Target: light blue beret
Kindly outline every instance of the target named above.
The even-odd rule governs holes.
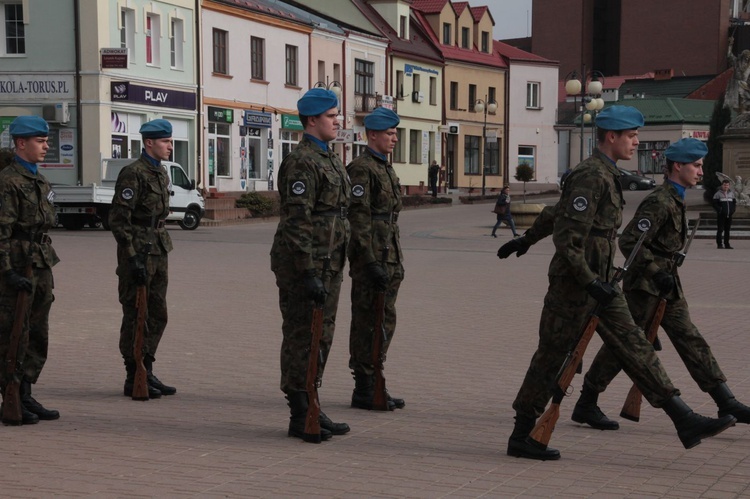
[[[381,107],[378,107],[363,119],[366,129],[377,131],[381,131],[396,127],[400,122],[399,116],[393,111],[389,109]]]
[[[313,88],[306,92],[297,102],[297,108],[300,115],[307,116],[317,116],[329,110],[338,106],[338,99],[333,91],[322,88]]]
[[[172,126],[170,122],[164,119],[156,119],[145,123],[141,126],[139,131],[143,139],[151,139],[168,138],[172,137]]]
[[[613,105],[599,112],[596,118],[596,126],[606,130],[616,131],[636,129],[640,127],[644,126],[644,118],[640,111],[633,107],[620,105]]]
[[[665,152],[667,159],[680,163],[692,163],[706,156],[708,149],[706,145],[700,140],[693,138],[684,138],[670,145]]]
[[[38,116],[27,116],[20,116],[12,121],[9,128],[9,132],[12,137],[45,137],[49,135],[49,127],[46,121],[42,118]]]

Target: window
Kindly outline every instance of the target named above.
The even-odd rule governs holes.
[[[393,163],[404,163],[403,144],[403,128],[397,128],[397,142],[393,150]]]
[[[134,41],[135,10],[122,8],[120,12],[120,48],[127,48],[129,58],[132,63]]]
[[[281,151],[281,160],[283,160],[294,148],[298,144],[302,137],[302,132],[294,131],[289,131],[284,130],[280,131]]]
[[[161,37],[160,28],[160,16],[149,13],[146,17],[146,29],[145,33],[146,37],[146,64],[156,66],[160,65],[160,44],[159,42]]]
[[[430,77],[429,97],[429,101],[430,105],[437,105],[437,78],[435,77]]]
[[[421,163],[421,142],[420,144],[421,130],[410,130],[409,145],[409,162],[413,164],[417,164]]]
[[[264,80],[264,38],[251,37],[251,79]]]
[[[469,92],[468,105],[467,109],[472,110],[470,111],[475,112],[475,106],[477,98],[476,87],[476,85],[470,83],[469,88]]]
[[[396,98],[404,98],[404,72],[397,69],[396,74]]]
[[[285,82],[287,85],[296,86],[298,85],[298,46],[286,45],[286,78]]]
[[[470,29],[466,27],[463,27],[461,31],[462,35],[462,39],[461,44],[462,42],[462,48],[470,48]]]
[[[487,101],[488,103],[497,102],[496,97],[496,88],[494,87],[489,87],[488,90],[488,94]],[[494,113],[489,113],[492,114],[496,114]]]
[[[534,171],[534,178],[536,173],[535,164],[535,146],[524,146],[518,145],[518,164],[526,164],[531,167]]]
[[[480,136],[465,135],[464,154],[464,174],[480,174],[479,163],[479,153],[481,138]]]
[[[489,33],[484,31],[481,34],[481,51],[487,53],[491,52],[490,51],[489,46]]]
[[[3,21],[0,27],[1,33],[5,41],[5,45],[3,50],[0,55],[21,55],[25,54],[25,32],[23,16],[23,8],[21,3],[0,3],[2,7],[2,15],[0,18]]]
[[[400,16],[399,35],[400,39],[406,39],[408,38],[407,27],[407,17],[405,16]]]
[[[231,173],[230,125],[228,124],[209,122],[209,149],[208,153],[209,167],[209,177],[218,176],[228,177]]]
[[[170,28],[171,32],[170,41],[170,67],[173,69],[183,69],[183,47],[185,39],[184,36],[184,23],[182,19],[173,18],[170,22]]]
[[[457,110],[458,106],[458,82],[451,82],[450,85],[450,106],[449,106],[451,110]]]
[[[451,45],[451,36],[452,28],[451,24],[447,23],[443,23],[443,44],[446,45]]]
[[[355,59],[355,94],[374,95],[374,63],[358,59]]]
[[[487,141],[485,144],[485,158],[487,169],[486,174],[491,175],[497,175],[500,173],[499,166],[499,143],[500,139],[497,139],[493,142]]]
[[[419,74],[414,73],[412,77],[413,83],[413,92],[419,92],[421,89],[421,79]]]
[[[340,64],[334,62],[333,67],[333,77],[335,81],[341,82],[341,68]]]
[[[228,48],[227,44],[228,32],[226,31],[214,28],[213,31],[213,73],[228,75]]]
[[[540,104],[540,82],[527,82],[527,94],[526,107],[530,109],[541,109]]]
[[[317,70],[318,74],[317,79],[318,82],[326,82],[325,61],[319,60],[318,59]]]

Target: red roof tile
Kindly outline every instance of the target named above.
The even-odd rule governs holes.
[[[481,19],[485,12],[488,14],[494,27],[494,19],[488,7],[486,6],[480,6],[478,7],[470,7],[470,10],[473,17],[475,23],[481,22]]]
[[[453,7],[458,17],[459,16],[460,16],[466,7],[468,7],[468,2],[452,2]]]
[[[412,8],[417,9],[427,14],[432,14],[437,13],[441,13],[448,0],[413,0],[412,4]]]
[[[494,39],[493,44],[494,50],[501,56],[511,60],[535,61],[555,64],[559,61],[553,61],[532,53],[524,51],[520,49]]]

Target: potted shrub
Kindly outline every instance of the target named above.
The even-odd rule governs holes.
[[[526,182],[533,180],[534,174],[533,168],[528,164],[524,162],[517,166],[514,178],[518,181],[523,183],[523,204],[511,203],[511,211],[517,227],[522,228],[526,228],[530,227],[546,205],[542,203],[536,203],[526,204]]]

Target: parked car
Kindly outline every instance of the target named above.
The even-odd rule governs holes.
[[[645,177],[631,171],[620,168],[617,169],[620,171],[620,183],[623,189],[627,189],[632,191],[639,190],[646,190],[653,189],[657,183],[651,178]]]

